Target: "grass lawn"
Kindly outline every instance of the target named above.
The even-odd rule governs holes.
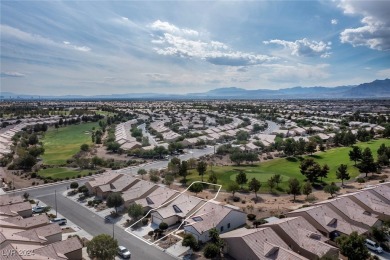
[[[39,170],[38,175],[44,177],[50,177],[53,179],[64,179],[67,177],[71,178],[70,179],[74,177],[78,177],[78,175],[84,176],[88,175],[88,173],[92,171],[88,170],[77,170],[69,168],[65,168],[59,167],[61,168],[51,168],[43,169]]]
[[[268,192],[269,188],[267,184],[268,179],[275,174],[279,174],[283,177],[282,182],[279,186],[281,191],[285,190],[288,186],[288,182],[289,178],[296,178],[300,181],[303,182],[305,178],[300,172],[299,166],[300,162],[304,158],[280,158],[261,162],[258,164],[243,166],[214,166],[213,171],[217,174],[218,184],[222,184],[222,189],[226,189],[228,184],[235,181],[235,178],[238,173],[237,169],[244,170],[247,175],[248,181],[253,178],[257,179],[263,184],[259,192]],[[350,147],[343,147],[339,148],[336,148],[304,157],[305,158],[309,157],[313,158],[321,165],[328,164],[330,170],[327,178],[322,179],[327,183],[334,182],[340,182],[340,180],[336,179],[336,170],[340,164],[347,164],[351,178],[354,178],[359,175],[358,169],[354,166],[354,162],[349,160],[349,156],[348,154],[351,149]],[[386,146],[390,146],[390,139],[380,139],[364,143],[360,143],[356,144],[363,149],[369,147],[372,151],[375,159],[376,157],[378,148],[384,142]],[[190,175],[188,176],[189,184],[193,181],[201,179],[196,170],[192,170]],[[207,181],[210,172],[210,168],[209,166],[203,181]]]
[[[80,150],[80,146],[85,143],[88,144],[92,144],[91,131],[93,127],[99,127],[97,121],[92,123],[85,123],[77,125],[73,125],[57,128],[59,129],[51,128],[49,129],[42,140],[45,149],[45,153],[42,157],[44,164],[55,165],[65,164],[67,159],[71,158],[75,154]]]

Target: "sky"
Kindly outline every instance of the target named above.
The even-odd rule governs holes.
[[[390,78],[390,0],[374,1],[339,0],[233,1],[87,1],[30,1],[2,0],[0,4],[1,16],[0,30],[1,42],[1,92],[11,92],[19,94],[54,95],[89,95],[135,93],[171,93],[178,94],[203,92],[222,87],[238,87],[248,89],[276,89],[294,87],[354,85],[379,79]]]

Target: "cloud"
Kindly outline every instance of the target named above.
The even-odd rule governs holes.
[[[193,58],[204,60],[215,65],[240,66],[247,66],[260,64],[274,60],[278,58],[269,56],[250,53],[246,53],[232,50],[224,43],[217,41],[204,41],[198,38],[194,39],[190,37],[197,35],[194,33],[188,33],[193,30],[187,29],[181,29],[166,22],[162,22],[159,20],[152,24],[151,28],[162,30],[163,34],[152,39],[152,43],[160,46],[154,48],[157,54],[168,56],[173,56],[192,59]]]
[[[22,73],[14,71],[10,71],[8,72],[1,72],[1,77],[25,77],[26,75]]]
[[[390,78],[390,69],[382,69],[384,70],[380,70],[376,73],[377,75],[378,76],[382,78]]]
[[[331,22],[332,25],[337,25],[338,24],[338,20],[336,19],[332,19]]]
[[[377,50],[386,51],[390,50],[390,17],[389,13],[390,7],[390,1],[363,1],[341,0],[338,6],[343,9],[345,14],[364,16],[361,20],[363,26],[355,28],[349,28],[340,33],[340,39],[342,43],[348,43],[354,46],[365,46]]]
[[[69,41],[57,42],[49,38],[44,37],[40,35],[31,33],[25,32],[17,28],[2,24],[0,24],[0,29],[2,37],[7,36],[5,37],[10,37],[25,42],[29,43],[55,47],[59,48],[70,49],[84,52],[88,52],[92,49],[86,46],[79,46],[71,44]]]
[[[158,20],[154,21],[149,27],[153,30],[158,32],[174,34],[180,35],[195,36],[199,36],[199,32],[198,32],[194,30],[185,28],[181,29],[172,24]]]
[[[304,39],[297,40],[293,42],[294,41],[288,41],[276,39],[268,41],[263,41],[264,44],[273,44],[282,45],[285,49],[289,49],[291,51],[291,55],[298,56],[310,57],[319,56],[323,58],[326,58],[330,56],[330,53],[328,52],[331,48],[331,44],[330,42],[326,43],[322,41],[316,42],[318,41],[310,41],[306,38],[302,38]]]

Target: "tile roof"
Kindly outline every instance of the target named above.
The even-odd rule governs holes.
[[[180,194],[176,191],[165,187],[158,187],[158,188],[146,197],[135,201],[136,204],[140,204],[144,207],[148,206],[152,208],[156,208],[160,207],[163,203],[167,202],[167,200],[176,195],[176,196]]]
[[[37,215],[27,218],[22,218],[21,216],[11,217],[3,219],[0,219],[0,226],[11,226],[16,228],[27,229],[33,228],[39,226],[49,223],[49,218],[45,215]]]
[[[367,229],[362,228],[354,225],[346,221],[339,215],[335,212],[328,206],[325,204],[316,206],[304,208],[299,210],[293,211],[287,214],[299,212],[304,212],[314,219],[320,225],[329,232],[338,231],[348,235],[355,231],[361,234],[367,232]]]
[[[24,202],[24,198],[20,195],[1,195],[0,198],[0,206],[2,206],[12,204]]]
[[[363,190],[363,191],[351,194],[350,196],[354,197],[355,198],[370,208],[374,211],[385,214],[390,216],[390,205],[385,201],[378,196],[377,196],[369,190]]]
[[[324,242],[328,239],[319,233],[307,220],[302,217],[292,217],[278,220],[271,223],[262,225],[262,226],[267,227],[278,226],[293,240],[302,248],[318,256],[322,256],[330,252],[337,252],[338,250],[332,246]]]
[[[17,203],[8,205],[0,206],[0,215],[17,216],[18,214],[18,212],[20,212],[28,210],[32,210],[31,203],[29,202],[20,202],[22,203]]]
[[[21,236],[33,239],[40,239],[51,236],[55,234],[63,233],[61,228],[58,224],[54,223],[51,223],[51,224],[43,226],[28,230],[22,231],[14,234]]]
[[[229,232],[220,235],[221,238],[226,239],[232,238],[241,239],[256,256],[261,260],[266,259],[295,260],[299,260],[306,259],[305,257],[301,256],[289,249],[289,247],[271,228],[267,228],[251,229],[242,228]]]
[[[204,200],[191,196],[184,194],[182,194],[179,196],[171,202],[166,206],[157,210],[157,211],[164,219],[173,216],[178,215],[176,216],[186,217],[189,212],[202,203],[204,203]]]
[[[191,226],[201,234],[205,232],[218,225],[233,209],[220,205],[210,202],[208,202],[188,220],[190,223],[185,226]],[[199,220],[194,220],[195,217]]]
[[[112,172],[109,173],[104,175],[96,178],[95,179],[88,182],[91,187],[96,187],[107,184],[111,183],[112,181],[120,175],[122,175],[123,174],[119,174]]]
[[[146,193],[157,186],[153,183],[147,181],[141,180],[140,181],[130,188],[123,193],[122,196],[125,202],[128,201],[137,199],[141,197]]]
[[[62,260],[63,259],[69,259],[64,255],[81,249],[82,249],[82,245],[78,238],[76,237],[71,237],[66,240],[53,243],[43,247],[34,250],[34,253],[36,253],[40,255],[44,255],[54,259]]]

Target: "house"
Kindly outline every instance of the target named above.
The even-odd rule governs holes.
[[[124,174],[119,174],[111,172],[112,173],[105,174],[92,180],[85,183],[85,185],[88,189],[89,193],[99,197],[103,197],[104,193],[108,191],[109,184],[122,177],[123,175]],[[98,187],[104,186],[102,185],[106,185],[106,187],[100,188],[98,191]]]
[[[17,196],[11,195],[6,195],[8,194],[0,196],[0,206],[8,205],[17,203],[21,203],[24,202],[24,198],[20,195],[15,195]]]
[[[343,195],[344,196],[348,195],[348,197],[360,206],[366,211],[372,214],[373,214],[377,215],[379,219],[383,221],[390,220],[390,205],[387,200],[380,196],[377,192],[371,190],[371,189],[367,189],[365,190],[349,194]]]
[[[339,254],[339,250],[331,245],[325,242],[329,239],[320,234],[314,226],[313,226],[306,220],[302,217],[292,217],[290,218],[286,218],[274,221],[270,223],[264,224],[260,227],[270,227],[285,243],[289,245],[289,248],[295,252],[300,254],[309,259],[317,259],[326,256],[333,257],[337,258]]]
[[[144,198],[151,194],[152,192],[158,188],[158,186],[153,183],[147,181],[141,180],[138,182],[130,188],[123,193],[122,196],[124,200],[124,206],[127,207],[131,204],[136,200]]]
[[[34,250],[35,255],[40,255],[45,256],[50,259],[62,259],[77,260],[81,260],[82,258],[82,247],[83,247],[78,237],[72,237],[65,240],[54,243],[48,245]],[[61,256],[61,258],[57,257]]]
[[[365,227],[363,228],[369,229],[373,227],[381,226],[382,221],[378,219],[378,215],[373,214],[367,211],[347,196],[345,197],[340,197],[322,202],[316,204],[325,204],[329,207],[339,215],[345,220],[355,225]]]
[[[279,260],[283,260],[287,259],[292,260],[299,260],[308,259],[291,250],[287,244],[270,228],[264,228],[250,229],[242,228],[219,235],[224,240],[225,244],[223,250],[235,259],[256,260],[264,260],[268,259]]]
[[[210,240],[209,233],[209,229],[216,228],[221,234],[233,230],[246,224],[246,213],[232,208],[227,206],[223,206],[212,202],[208,202],[201,208],[192,216],[185,221],[184,230],[185,233],[189,233],[194,235],[197,240],[202,242],[206,242]]]
[[[49,221],[48,217],[45,215],[36,215],[36,216],[25,218],[18,216],[11,217],[0,219],[0,226],[6,228],[12,228],[21,229],[25,230],[34,228],[47,225]]]
[[[16,203],[0,206],[0,216],[14,216],[31,217],[32,215],[32,210],[31,203],[29,202],[23,202],[19,203]]]
[[[136,201],[132,202],[143,206],[144,211],[149,211],[149,210],[158,208],[162,205],[168,201],[172,200],[174,198],[180,194],[176,191],[165,187],[162,187],[158,186],[157,189],[152,192],[147,196],[143,198],[135,200]]]
[[[177,197],[173,200],[163,207],[151,213],[151,217],[152,223],[158,225],[162,222],[166,223],[170,226],[175,224],[180,223],[202,206],[205,202],[204,200],[191,196],[185,194],[181,194],[181,195]]]
[[[296,217],[300,216],[304,218],[322,234],[332,240],[342,234],[350,235],[351,233],[355,231],[359,234],[367,233],[368,229],[352,224],[348,222],[335,212],[328,206],[326,204],[314,206],[298,209],[288,213],[287,214],[288,217]]]
[[[14,234],[21,236],[31,238],[37,238],[42,239],[45,244],[48,244],[60,241],[62,240],[62,231],[61,227],[57,224],[56,223],[52,223],[47,225],[38,227],[28,230],[22,231]]]

